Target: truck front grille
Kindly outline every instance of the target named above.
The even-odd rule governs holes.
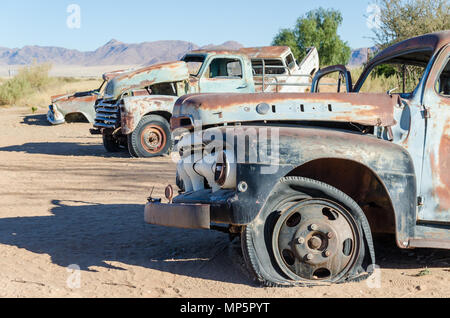
[[[107,101],[101,100],[95,105],[96,115],[94,127],[98,128],[102,128],[115,129],[120,127],[120,108],[117,101]]]

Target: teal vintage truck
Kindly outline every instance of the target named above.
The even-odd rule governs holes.
[[[297,62],[289,47],[262,47],[258,48],[249,48],[233,51],[205,50],[191,51],[179,61],[154,65],[122,74],[109,82],[105,89],[104,98],[96,103],[96,116],[93,133],[101,133],[106,150],[113,153],[127,147],[132,156],[141,158],[165,155],[169,152],[173,144],[170,126],[173,106],[178,98],[187,94],[220,92],[239,93],[272,92],[304,92],[309,90],[313,76],[319,68],[319,57],[316,48],[310,48],[301,64]]]
[[[355,84],[345,66],[337,65],[318,71],[312,86],[312,93],[266,94],[213,94],[186,96],[179,99],[173,109],[172,130],[184,129],[186,133],[178,143],[179,156],[176,182],[180,191],[175,198],[172,186],[166,188],[167,204],[162,204],[161,200],[150,198],[145,210],[146,223],[180,228],[220,230],[241,238],[243,259],[254,279],[266,286],[307,286],[355,281],[367,278],[373,271],[376,263],[373,236],[377,234],[391,234],[392,241],[401,249],[427,248],[450,249],[450,30],[412,38],[386,48],[369,62]],[[395,82],[385,81],[385,87],[372,87],[371,80],[380,70],[393,69],[397,77]],[[333,93],[317,93],[326,75],[337,71],[340,84]],[[408,75],[408,69],[417,72],[417,76]]]

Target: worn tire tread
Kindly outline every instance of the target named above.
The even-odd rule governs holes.
[[[170,132],[170,125],[164,117],[157,115],[148,115],[143,117],[136,128],[132,133],[128,135],[128,146],[130,155],[136,158],[151,158],[163,156],[169,154],[171,150],[173,145],[173,141]],[[158,123],[162,128],[166,128],[166,132],[167,144],[165,148],[160,153],[152,155],[147,155],[140,150],[139,140],[140,136],[136,136],[140,130],[147,125],[153,122]]]
[[[259,260],[259,259],[252,245],[253,236],[252,235],[252,227],[246,226],[243,230],[241,240],[241,245],[243,252],[244,259],[248,272],[255,282],[264,287],[275,287],[279,288],[292,287],[306,287],[330,285],[332,283],[322,283],[320,284],[295,282],[286,280],[286,284],[277,283],[264,277],[260,265],[261,261],[271,261],[269,260]],[[352,210],[359,209],[363,216],[359,222],[365,242],[362,247],[367,249],[374,265],[375,263],[375,255],[370,227],[370,226],[363,212],[354,200],[341,191],[325,183],[315,180],[299,177],[286,177],[280,180],[281,183],[288,183],[294,181],[306,182],[312,185],[327,189],[328,191],[352,204]],[[341,284],[351,282],[359,282],[367,279],[371,275],[370,271],[369,273],[363,273],[350,277],[346,277],[335,284]],[[362,269],[358,268],[350,271],[359,271]]]

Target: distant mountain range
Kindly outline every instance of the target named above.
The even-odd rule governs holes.
[[[128,44],[113,39],[101,47],[94,51],[86,52],[58,47],[26,46],[22,48],[11,49],[0,47],[0,65],[27,65],[35,62],[40,63],[49,62],[55,65],[73,65],[88,66],[111,65],[148,65],[163,62],[177,60],[190,50],[201,49],[238,49],[244,46],[236,41],[229,41],[219,45],[212,44],[201,47],[191,42],[181,41],[167,41],[145,42],[137,44]],[[349,66],[354,67],[360,66],[367,61],[367,48],[353,50]]]
[[[212,44],[202,47],[190,42],[182,41],[165,41],[147,42],[136,44],[128,44],[113,39],[95,51],[85,52],[57,47],[26,46],[19,49],[12,49],[0,47],[0,65],[26,65],[35,62],[39,63],[50,62],[56,65],[74,65],[87,66],[110,65],[147,65],[162,62],[178,60],[188,51],[202,48],[213,49],[238,49],[243,47],[240,43],[232,41],[226,42],[220,45],[216,45]]]

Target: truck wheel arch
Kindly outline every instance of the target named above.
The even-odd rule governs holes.
[[[71,112],[73,113],[69,113],[64,116],[66,122],[70,123],[71,122],[80,122],[93,123],[94,121],[91,117],[82,112]]]
[[[153,112],[149,112],[145,114],[142,118],[148,116],[153,115],[157,115],[162,117],[168,121],[170,124],[171,117],[172,119],[172,114],[170,112],[164,111],[155,111]]]
[[[121,108],[121,120],[122,132],[125,136],[131,134],[136,128],[144,117],[152,115],[157,115],[162,117],[170,123],[170,119],[172,116],[171,112],[177,97],[157,96],[153,96],[148,100],[141,100],[140,97],[132,97],[124,98]]]
[[[399,236],[399,233],[402,229],[398,222],[401,212],[395,209],[392,196],[385,183],[381,177],[372,169],[366,165],[360,162],[347,159],[335,158],[320,158],[305,163],[292,170],[286,177],[301,177],[313,179],[330,185],[340,190],[353,199],[360,206],[367,218],[373,233],[383,233],[396,234],[398,247],[405,248],[403,241]]]

